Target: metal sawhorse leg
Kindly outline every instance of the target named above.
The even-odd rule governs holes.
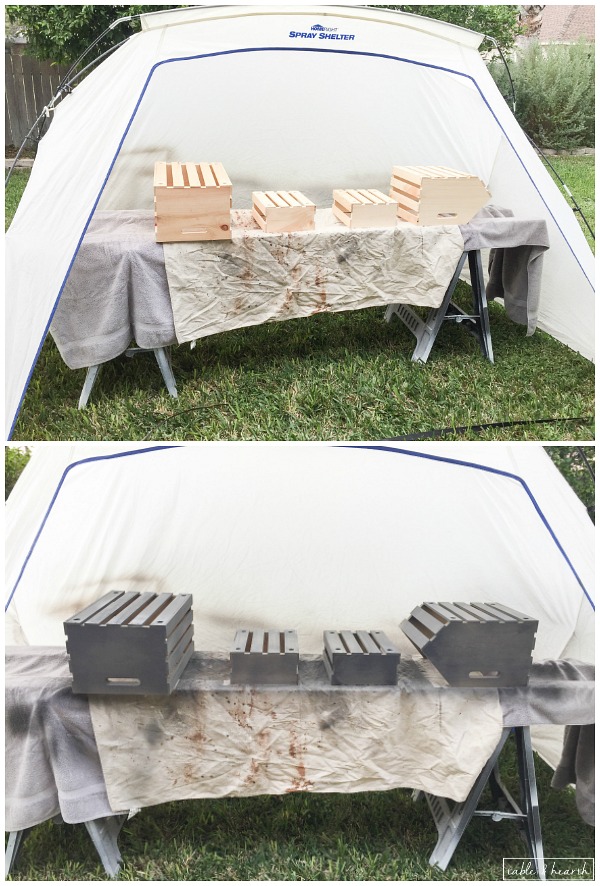
[[[86,828],[93,842],[108,877],[113,879],[118,876],[122,859],[120,853],[117,840],[128,815],[122,814],[84,822]],[[20,849],[24,840],[33,828],[9,833],[5,856],[5,877],[7,877],[17,860]],[[62,821],[62,817],[58,816],[55,820]]]
[[[458,803],[424,792],[416,792],[415,798],[424,795],[435,822],[438,833],[438,842],[428,862],[445,871],[473,815],[491,818],[493,822],[508,819],[516,822],[526,844],[540,880],[546,880],[534,762],[529,727],[504,728],[499,743],[477,779],[465,801]],[[520,790],[520,805],[515,801],[501,781],[498,772],[498,758],[512,730],[516,740]],[[477,809],[481,795],[488,781],[497,810],[481,810]]]
[[[149,349],[139,348],[130,348],[125,351],[126,357],[132,357],[139,353],[146,352],[152,349],[159,366],[164,382],[171,397],[178,398],[176,384],[172,369],[169,355],[166,348]],[[100,369],[103,364],[97,364],[92,366],[88,367],[85,380],[79,400],[78,408],[83,410],[86,406],[99,373]]]
[[[430,310],[424,322],[415,311],[407,305],[403,304],[390,305],[385,312],[385,319],[388,323],[395,314],[417,338],[417,343],[411,358],[413,362],[426,362],[443,323],[447,321],[463,324],[469,333],[475,336],[478,340],[483,354],[490,362],[494,362],[490,328],[488,307],[480,251],[472,250],[462,254],[440,307]],[[472,290],[473,308],[472,313],[468,314],[451,301],[464,266],[468,259]]]

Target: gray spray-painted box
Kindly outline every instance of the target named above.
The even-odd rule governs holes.
[[[183,595],[111,591],[64,622],[69,665],[73,678],[72,691],[79,694],[171,694],[194,650],[192,600],[191,595]]]
[[[233,647],[230,652],[231,684],[264,685],[298,684],[299,651],[297,631],[289,629],[282,631],[255,629],[241,629],[236,632]]]
[[[537,620],[498,603],[428,603],[414,609],[408,619],[402,622],[401,628],[410,641],[434,666],[452,687],[506,687],[527,685],[538,624]]]
[[[323,633],[324,646],[323,660],[332,685],[395,685],[397,681],[397,670],[400,657],[399,651],[382,631],[350,630],[336,631],[330,630]]]

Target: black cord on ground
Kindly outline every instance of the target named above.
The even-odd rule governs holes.
[[[226,402],[217,402],[209,404],[200,405],[184,409],[171,414],[171,415],[166,416],[155,423],[153,430],[149,432],[143,439],[144,441],[151,439],[151,435],[158,426],[170,420],[186,413],[200,410],[209,409],[222,406],[223,407],[227,407],[230,405]]]
[[[390,438],[384,438],[390,441],[410,441],[434,439],[450,435],[463,434],[471,432],[479,433],[486,430],[496,428],[504,428],[528,425],[549,424],[579,422],[584,423],[591,421],[591,417],[583,416],[584,417],[566,418],[550,418],[535,420],[523,420],[504,422],[496,422],[486,424],[444,428],[421,433]]]

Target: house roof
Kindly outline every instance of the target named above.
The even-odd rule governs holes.
[[[542,9],[541,22],[539,29],[535,35],[540,42],[574,42],[583,39],[593,42],[595,38],[595,5],[547,5]]]

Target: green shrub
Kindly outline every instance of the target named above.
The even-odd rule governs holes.
[[[545,46],[533,42],[524,49],[517,51],[515,57],[508,62],[516,93],[516,107],[515,114],[520,124],[529,136],[542,147],[560,150],[594,146],[595,90],[594,86],[595,70],[593,45],[583,42],[575,44],[552,44]],[[490,70],[503,95],[508,98],[511,93],[505,68],[501,61],[497,59],[490,64]]]
[[[31,453],[27,447],[5,447],[5,499],[8,497],[24,468],[29,460]]]

